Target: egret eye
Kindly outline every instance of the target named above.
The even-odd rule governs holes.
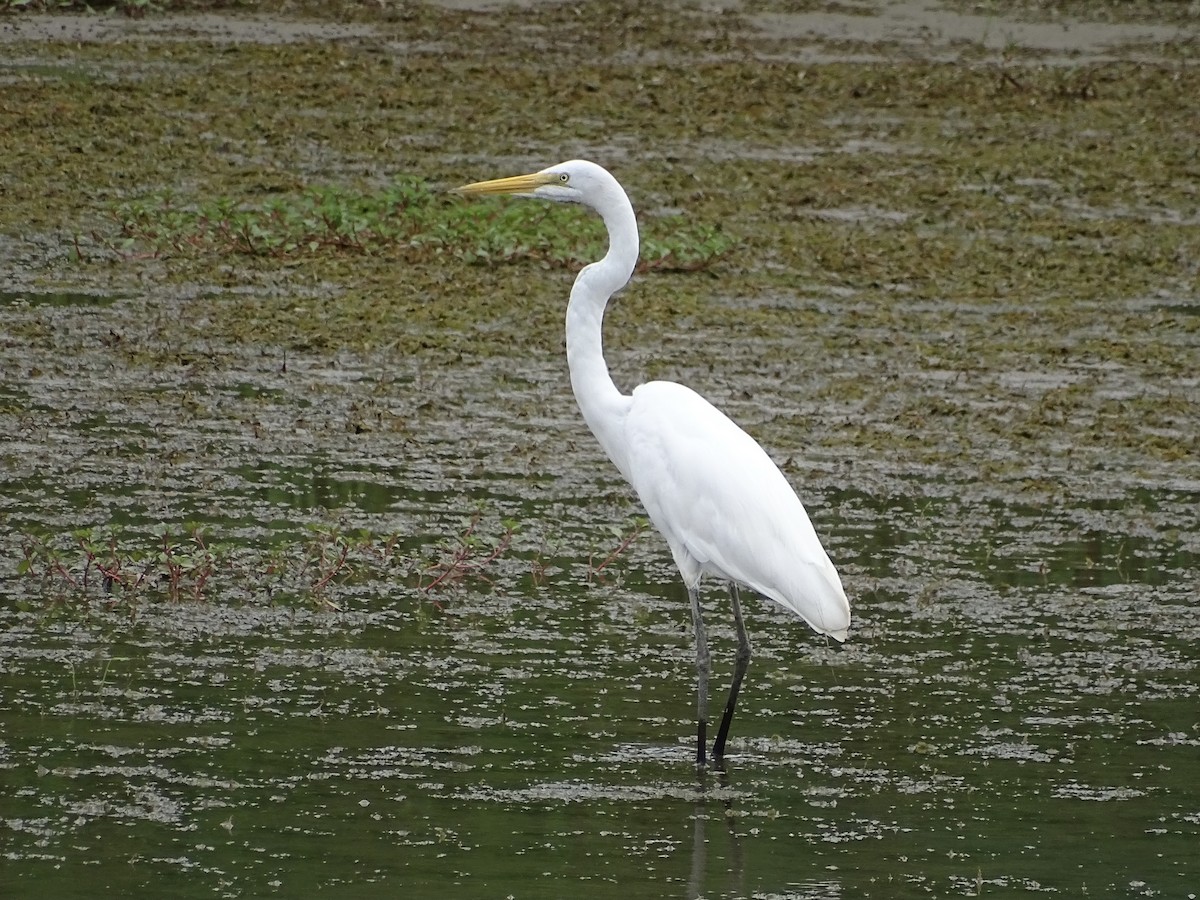
[[[560,173],[558,177],[559,177],[559,182],[564,185],[568,183],[570,179],[569,173]]]

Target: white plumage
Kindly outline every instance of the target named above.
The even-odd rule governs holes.
[[[839,576],[824,550],[802,504],[782,473],[756,441],[692,389],[672,382],[652,381],[623,396],[613,383],[603,356],[602,319],[609,298],[628,282],[639,255],[637,220],[625,191],[610,173],[594,163],[575,159],[532,174],[466,185],[457,192],[468,195],[505,194],[584,204],[602,215],[611,243],[605,257],[581,270],[572,288],[566,316],[567,354],[573,389],[584,418],[611,460],[634,488],[654,525],[665,537],[690,595],[695,629],[699,680],[697,762],[704,764],[709,656],[698,596],[699,583],[705,574],[730,583],[739,642],[738,665],[712,755],[721,759],[749,651],[736,585],[743,584],[798,615],[818,632],[843,642],[850,623],[850,610]]]
[[[838,574],[821,545],[805,509],[783,474],[757,442],[711,404],[686,386],[658,380],[636,388],[624,423],[630,458],[630,480],[653,523],[666,539],[687,586],[696,587],[702,574],[746,585],[804,619],[814,630],[844,641],[849,624],[849,607]]]

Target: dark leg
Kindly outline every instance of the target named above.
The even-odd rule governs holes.
[[[698,590],[694,588],[687,588],[691,605],[695,636],[696,654],[696,667],[698,678],[697,701],[697,749],[696,762],[699,767],[706,764],[706,746],[708,681],[711,668],[711,659],[708,646],[706,630],[703,623]]]
[[[730,582],[730,593],[734,615],[738,644],[735,669],[728,699],[713,749],[713,758],[718,761],[723,759],[725,746],[738,697],[742,680],[747,669],[751,654],[751,649],[743,618],[740,602],[740,597],[737,585]]]

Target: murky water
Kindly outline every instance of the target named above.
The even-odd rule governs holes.
[[[805,495],[854,596],[855,628],[847,646],[827,646],[774,607],[755,602],[748,613],[755,650],[726,772],[697,775],[691,764],[692,654],[685,598],[659,539],[647,533],[600,578],[590,568],[618,543],[610,528],[637,513],[627,493],[580,430],[557,357],[478,364],[434,378],[392,360],[328,361],[298,355],[288,366],[231,367],[218,375],[106,367],[104,392],[42,374],[13,389],[32,408],[57,410],[54,454],[12,456],[5,475],[7,554],[18,555],[17,534],[92,523],[139,534],[161,521],[206,523],[242,547],[265,547],[323,521],[401,534],[413,555],[432,562],[479,503],[482,532],[496,533],[500,517],[519,517],[525,528],[483,577],[427,593],[410,572],[336,583],[338,611],[257,590],[253,575],[227,576],[213,602],[140,602],[135,613],[95,592],[87,610],[18,609],[47,585],[8,575],[3,636],[4,888],[9,895],[155,892],[174,896],[357,895],[566,896],[833,897],[1039,892],[1185,897],[1200,880],[1200,735],[1196,672],[1197,490],[1126,484],[1048,503],[952,469],[924,478],[859,459],[855,483],[820,462]],[[421,420],[419,429],[358,435],[340,424],[366,386],[395,414]],[[729,672],[732,632],[720,590],[708,596],[722,678]],[[504,416],[508,408],[539,409],[537,426]],[[87,326],[102,334],[119,303]],[[553,462],[567,434],[581,440]]]

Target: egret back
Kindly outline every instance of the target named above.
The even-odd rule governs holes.
[[[849,624],[849,605],[837,573],[823,547],[800,500],[780,470],[755,440],[696,392],[682,385],[662,381],[646,383],[635,389],[623,426],[627,474],[653,523],[666,538],[686,583],[693,588],[704,573],[744,584],[803,618],[814,630],[844,641]]]

